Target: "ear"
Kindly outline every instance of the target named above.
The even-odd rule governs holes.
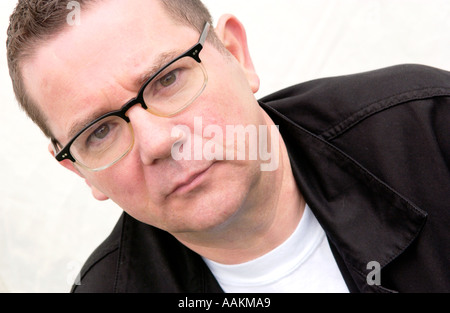
[[[91,188],[92,196],[93,194],[94,198],[100,201],[104,201],[109,199],[109,197],[108,197],[95,187],[87,180],[73,163],[68,160],[63,161],[59,163],[66,168],[79,176],[84,179],[85,179],[86,184]],[[55,154],[53,149],[52,144],[49,144],[48,149],[50,153],[54,158]]]
[[[260,85],[260,81],[255,69],[249,52],[246,33],[244,26],[234,15],[227,14],[220,17],[217,24],[215,31],[217,35],[225,47],[236,59],[240,64],[243,69],[252,90],[255,94],[259,89]]]

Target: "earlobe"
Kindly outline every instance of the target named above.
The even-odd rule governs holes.
[[[73,172],[82,178],[85,179],[86,184],[90,187],[92,194],[94,198],[100,201],[104,201],[109,199],[109,198],[90,183],[89,182],[80,172],[74,165],[73,163],[68,160],[63,161],[59,163],[67,169]],[[48,149],[51,155],[54,157],[55,155],[52,145],[53,144],[49,144]]]
[[[215,29],[217,35],[225,47],[235,58],[239,63],[243,69],[253,93],[255,93],[259,90],[260,82],[251,58],[248,47],[246,31],[242,23],[233,15],[228,14],[220,17],[220,18]]]

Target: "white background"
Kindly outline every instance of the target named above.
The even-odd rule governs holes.
[[[262,83],[258,97],[299,82],[321,77],[354,73],[402,63],[421,63],[450,70],[450,1],[445,0],[219,0],[205,0],[215,19],[224,13],[233,13],[246,25],[251,53]],[[120,214],[120,209],[110,202],[102,203],[95,201],[82,180],[56,163],[47,151],[47,140],[19,109],[13,95],[6,64],[5,51],[6,30],[9,16],[15,6],[16,0],[2,0],[0,4],[0,97],[1,101],[0,122],[0,178],[0,292],[67,292],[79,268],[87,257],[109,233]]]

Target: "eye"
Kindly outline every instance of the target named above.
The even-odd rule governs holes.
[[[175,83],[177,79],[176,71],[173,71],[164,76],[160,79],[159,78],[159,83],[164,87],[168,87]]]
[[[96,129],[92,135],[90,135],[94,137],[97,139],[103,139],[107,136],[110,131],[110,127],[108,125],[104,124],[103,125]]]
[[[100,146],[106,144],[112,140],[116,129],[117,125],[109,121],[109,122],[101,124],[101,125],[92,130],[86,139],[85,146],[89,148],[89,149]]]
[[[112,115],[101,119],[88,128],[77,137],[72,144],[71,149],[71,153],[76,160],[88,166],[94,166],[91,168],[97,168],[100,163],[107,163],[116,158],[120,158],[129,148],[133,140],[133,136],[132,131],[127,122],[127,121],[118,116]]]

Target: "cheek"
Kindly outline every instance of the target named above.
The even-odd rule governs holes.
[[[198,100],[203,104],[201,110],[204,117],[209,116],[214,116],[218,119],[216,125],[221,121],[226,121],[230,124],[241,124],[251,116],[255,115],[254,107],[257,103],[253,93],[243,72],[239,65],[233,60],[226,59],[221,55],[212,62],[208,62],[205,66],[208,72],[208,83],[203,93]]]
[[[103,179],[100,183],[107,191],[109,198],[130,216],[140,221],[157,227],[161,226],[161,217],[159,211],[163,204],[154,200],[159,198],[153,194],[156,186],[149,187],[143,171],[128,168],[128,170],[119,174],[113,175],[108,178]],[[156,182],[158,179],[154,179]]]
[[[147,202],[147,189],[145,176],[140,166],[134,165],[130,162],[134,156],[131,153],[123,159],[117,164],[104,171],[96,173],[89,178],[90,182],[117,204],[126,211],[132,208],[139,209],[140,205]]]
[[[202,117],[205,125],[243,125],[256,124],[260,122],[258,110],[259,106],[253,94],[247,89],[234,88],[231,86],[216,84],[212,84],[206,89],[193,108],[191,116]]]

